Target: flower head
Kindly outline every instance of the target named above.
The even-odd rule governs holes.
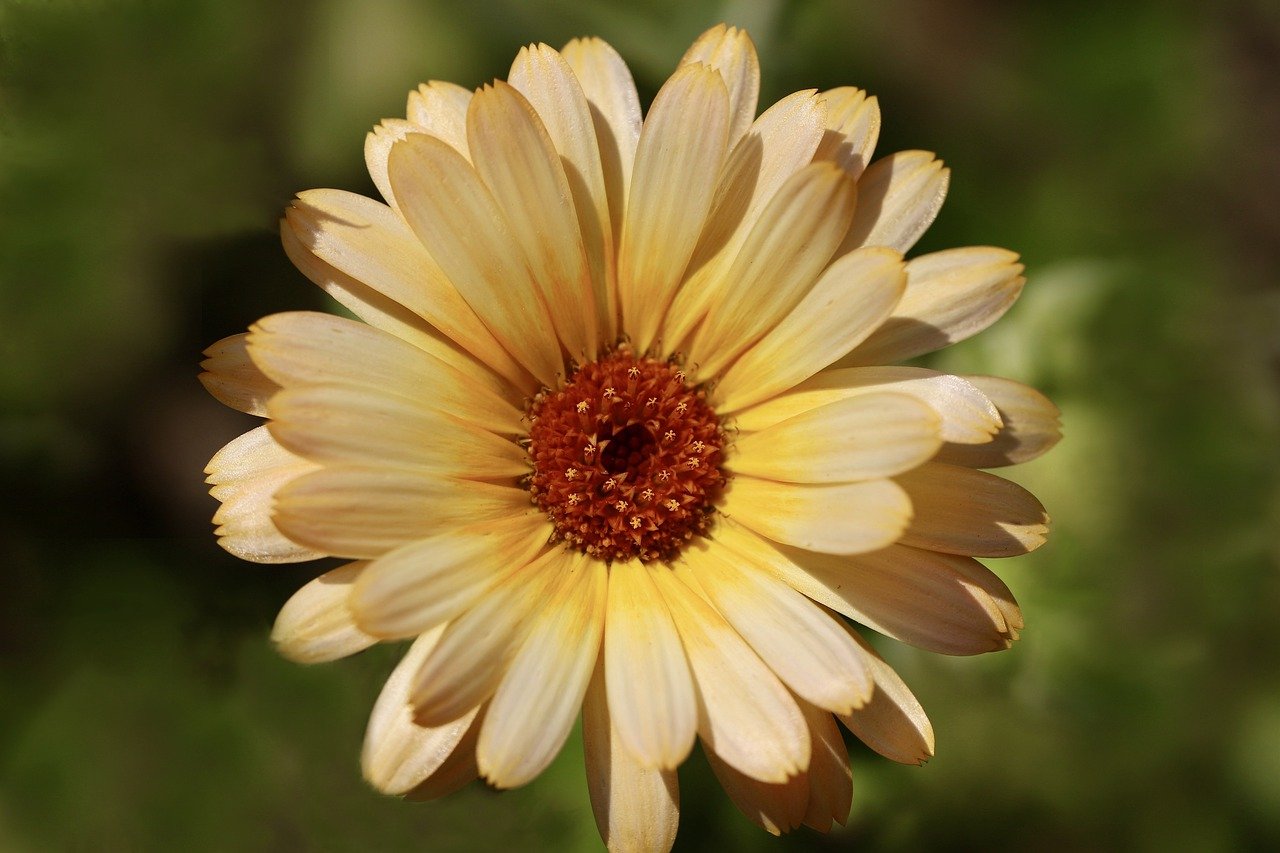
[[[880,125],[877,102],[855,88],[796,92],[756,116],[759,64],[746,33],[719,25],[698,39],[643,117],[627,66],[599,39],[521,49],[508,78],[473,92],[435,81],[410,94],[407,119],[386,120],[368,136],[364,154],[385,203],[332,189],[301,193],[281,223],[285,250],[300,269],[360,320],[303,312],[272,315],[209,349],[202,380],[221,401],[267,420],[220,451],[208,466],[221,544],[245,559],[282,563],[331,556],[352,560],[303,587],[283,608],[273,635],[285,655],[307,663],[339,658],[381,641],[414,640],[375,704],[362,755],[368,781],[385,792],[434,798],[481,776],[499,788],[525,784],[549,764],[582,712],[591,794],[601,832],[612,849],[666,849],[677,828],[676,770],[698,739],[730,796],[752,818],[775,833],[803,824],[824,830],[848,817],[851,781],[837,719],[884,756],[916,764],[933,753],[933,732],[918,702],[847,620],[937,653],[970,654],[1007,648],[1023,624],[1008,588],[975,558],[1019,555],[1042,544],[1048,519],[1034,496],[982,469],[1033,459],[1058,439],[1056,409],[1035,390],[1004,380],[888,365],[968,337],[995,321],[1019,295],[1022,269],[1012,252],[978,246],[903,259],[942,205],[949,173],[930,153],[906,151],[869,163]]]

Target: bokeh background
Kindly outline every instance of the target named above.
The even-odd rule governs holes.
[[[206,397],[195,380],[200,349],[271,311],[324,307],[319,293],[283,258],[274,224],[293,192],[324,185],[373,194],[361,153],[364,134],[380,117],[401,115],[408,89],[432,77],[473,86],[504,75],[519,45],[597,33],[621,50],[648,99],[698,32],[721,19],[751,28],[763,61],[762,106],[795,89],[855,83],[879,96],[885,121],[879,150],[935,149],[954,169],[949,201],[917,252],[970,244],[1004,245],[1023,253],[1030,281],[1022,301],[992,330],[928,361],[942,368],[1004,374],[1043,388],[1062,406],[1067,437],[1055,452],[1017,472],[1056,518],[1051,544],[1030,557],[994,564],[1022,601],[1028,629],[1009,653],[949,659],[880,644],[932,714],[938,756],[924,768],[898,766],[854,747],[855,803],[845,831],[771,839],[736,813],[699,757],[684,768],[680,850],[1245,850],[1280,846],[1280,575],[1277,571],[1280,342],[1280,7],[1268,2],[1179,3],[811,2],[320,0],[303,4],[254,0],[6,0],[0,7],[0,851],[598,850],[576,737],[550,770],[528,788],[500,794],[477,784],[443,802],[416,805],[379,797],[361,782],[356,758],[368,709],[398,653],[392,648],[309,669],[278,659],[266,638],[276,609],[314,570],[241,564],[215,546],[201,470],[208,457],[249,422]]]

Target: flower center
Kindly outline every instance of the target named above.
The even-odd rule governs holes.
[[[672,363],[636,356],[625,344],[603,357],[578,368],[560,391],[542,390],[529,405],[529,450],[534,469],[528,485],[534,502],[552,518],[557,536],[593,556],[610,561],[637,558],[646,561],[673,558],[688,540],[707,529],[725,478],[719,467],[725,438],[719,422],[701,390],[687,386],[684,374]]]

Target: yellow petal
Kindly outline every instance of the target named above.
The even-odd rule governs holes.
[[[760,781],[735,769],[708,748],[705,752],[707,760],[717,779],[733,803],[746,817],[771,834],[776,836],[799,827],[803,822],[809,799],[809,780],[807,772],[802,772],[778,783]]]
[[[200,363],[203,371],[198,378],[211,395],[227,406],[252,415],[265,416],[267,400],[279,390],[279,386],[264,375],[248,356],[245,333],[223,338],[203,351],[206,359]]]
[[[559,751],[574,725],[598,656],[605,619],[607,578],[606,564],[578,553],[570,570],[560,579],[558,587],[536,607],[527,635],[491,701],[477,747],[477,762],[484,777],[500,789],[526,784],[545,769]]]
[[[222,503],[213,518],[220,546],[242,559],[265,563],[285,563],[313,560],[327,555],[323,550],[314,550],[285,537],[270,518],[273,501],[278,491],[287,484],[317,469],[315,465],[285,450],[273,439],[265,426],[260,426],[230,442],[214,455],[205,470],[211,495]]]
[[[868,245],[887,246],[905,254],[934,221],[945,199],[950,173],[932,153],[921,151],[901,151],[873,162],[858,181],[859,205],[838,255]]]
[[[547,305],[556,331],[567,352],[578,361],[594,360],[599,342],[594,291],[571,188],[554,145],[535,109],[515,88],[499,80],[473,96],[468,114],[468,138],[476,171],[492,194],[529,266],[529,270]]]
[[[390,176],[405,219],[454,286],[506,350],[547,387],[554,386],[564,367],[548,310],[536,284],[531,280],[527,260],[503,210],[467,160],[445,142],[427,135],[412,134],[394,144],[389,159]]]
[[[902,544],[949,553],[983,557],[1015,556],[1034,550],[1046,541],[1049,519],[1041,503],[1029,492],[1016,484],[993,475],[965,467],[938,463],[928,463],[894,478],[908,492],[916,514],[902,538]]]
[[[809,726],[813,753],[807,774],[809,792],[808,803],[803,821],[805,825],[824,833],[831,830],[833,823],[846,824],[852,801],[852,776],[847,748],[832,714],[807,702],[799,701],[799,705]]]
[[[937,456],[937,461],[979,468],[997,467],[1018,464],[1035,459],[1056,445],[1061,438],[1060,413],[1057,407],[1039,391],[1012,380],[986,376],[964,377],[990,399],[1002,418],[1003,426],[989,443],[979,445],[952,443],[945,444]]]
[[[430,81],[421,85],[409,94],[406,106],[406,114],[409,121],[422,128],[427,133],[444,141],[464,156],[469,156],[466,132],[466,115],[473,93],[469,90],[454,83],[442,81]]]
[[[716,389],[721,412],[732,412],[764,400],[810,377],[853,349],[887,318],[903,294],[906,279],[901,257],[894,250],[869,246],[844,256],[829,266],[797,306],[759,340],[724,375]]]
[[[307,664],[331,661],[354,654],[377,643],[377,638],[366,634],[357,627],[347,606],[348,593],[367,565],[364,561],[347,564],[326,572],[302,587],[285,603],[277,617],[270,637],[282,655],[293,661]]]
[[[735,414],[735,426],[742,431],[763,430],[797,415],[837,401],[864,395],[888,392],[909,395],[929,405],[941,419],[941,436],[946,441],[968,445],[989,442],[1001,426],[1000,414],[987,395],[966,379],[922,368],[904,366],[838,368],[822,372],[785,393]]]
[[[814,160],[828,160],[838,164],[855,179],[859,178],[867,167],[879,136],[881,121],[877,99],[866,95],[861,89],[845,86],[823,92],[822,97],[827,107],[826,130],[821,143],[814,155]]]
[[[588,789],[597,827],[610,853],[667,853],[673,846],[677,832],[679,813],[679,791],[676,771],[643,766],[622,743],[612,719],[601,658],[598,664],[583,703],[582,726]]]
[[[869,747],[886,758],[905,764],[922,764],[934,755],[934,732],[923,708],[895,671],[850,627],[850,633],[865,651],[867,664],[874,677],[876,686],[870,702],[839,718],[850,730]]]
[[[373,708],[366,731],[361,756],[362,770],[367,781],[381,792],[394,795],[407,793],[441,771],[456,751],[466,752],[464,742],[480,710],[474,707],[456,719],[436,727],[424,727],[414,723],[408,692],[414,675],[439,641],[445,628],[441,626],[416,640],[388,678]]]
[[[1025,282],[1017,255],[1004,249],[985,247],[965,247],[920,256],[907,263],[907,288],[890,318],[871,336],[840,362],[841,366],[899,361],[936,350],[967,338],[988,327],[1003,315],[1018,297]]]
[[[662,317],[680,283],[710,208],[715,182],[726,153],[729,116],[728,97],[720,75],[700,63],[680,67],[657,94],[644,125],[638,145],[619,251],[618,272],[619,299],[624,329],[638,351],[646,351],[653,342]]]
[[[673,572],[657,571],[653,576],[680,633],[696,683],[699,713],[699,734],[706,746],[725,762],[750,777],[767,782],[782,782],[802,771],[809,763],[809,741],[804,719],[791,696],[765,664],[711,606]]]
[[[868,480],[863,482],[819,485],[781,483],[740,475],[731,480],[722,505],[724,514],[760,534],[778,542],[831,554],[854,554],[878,549],[894,542],[906,528],[912,513],[911,501],[903,489],[890,480]]]
[[[699,63],[708,65],[718,71],[727,86],[730,109],[729,137],[728,142],[731,148],[745,134],[755,117],[760,81],[760,67],[755,47],[745,30],[719,23],[702,34],[685,53],[680,64]]]
[[[385,119],[366,135],[364,150],[366,164],[371,178],[385,201],[392,209],[398,209],[388,174],[387,163],[391,147],[397,141],[410,133],[426,133],[426,129],[412,122],[401,119]]]
[[[551,531],[544,515],[535,510],[511,517],[449,531],[401,547],[373,561],[350,594],[349,607],[355,619],[364,631],[385,639],[408,637],[428,630],[461,614],[501,580],[526,566],[544,546]]]
[[[665,571],[634,562],[612,564],[610,571],[604,646],[605,676],[612,710],[612,724],[623,744],[642,765],[650,767],[675,768],[687,757],[696,735],[697,715],[693,681],[675,625],[650,576],[653,571]]]

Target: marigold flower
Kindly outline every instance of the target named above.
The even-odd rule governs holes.
[[[365,160],[386,204],[336,189],[301,193],[282,220],[284,250],[303,272],[360,320],[306,312],[274,314],[208,349],[202,379],[217,399],[267,421],[224,447],[208,465],[221,545],[242,558],[271,564],[332,556],[353,560],[306,585],[283,607],[272,635],[285,656],[304,662],[332,661],[382,641],[415,640],[373,707],[362,758],[365,777],[382,792],[437,798],[480,776],[499,788],[526,784],[554,759],[581,710],[591,796],[601,833],[612,850],[668,850],[677,829],[677,769],[698,739],[728,794],[747,815],[774,833],[804,824],[824,831],[848,817],[852,779],[837,720],[887,758],[919,764],[934,752],[933,731],[918,701],[847,620],[945,655],[1006,649],[1024,624],[1010,590],[975,558],[1020,555],[1045,541],[1047,515],[1025,489],[983,470],[1041,455],[1058,440],[1057,411],[1039,392],[1007,380],[889,365],[969,337],[1002,316],[1024,285],[1015,254],[979,246],[903,258],[940,209],[950,174],[932,154],[907,150],[870,163],[880,124],[877,101],[856,88],[796,92],[756,116],[759,64],[747,34],[721,25],[700,36],[643,117],[627,65],[600,39],[521,49],[507,78],[473,92],[435,81],[410,94],[406,119],[387,119],[367,137]]]

